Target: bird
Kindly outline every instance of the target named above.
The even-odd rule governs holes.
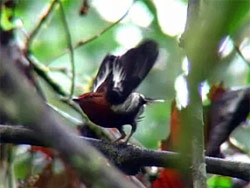
[[[110,55],[106,55],[102,62],[95,78],[90,92],[85,93],[76,98],[73,99],[74,102],[78,103],[83,112],[87,115],[90,120],[97,125],[106,128],[117,128],[121,135],[115,142],[117,142],[123,139],[127,136],[124,130],[124,125],[131,125],[131,130],[129,135],[125,141],[127,143],[136,130],[137,124],[141,118],[145,105],[154,102],[162,102],[162,100],[148,98],[137,92],[134,91],[144,79],[155,64],[159,53],[158,45],[155,41],[147,39],[136,47],[129,50],[124,54],[120,56]]]

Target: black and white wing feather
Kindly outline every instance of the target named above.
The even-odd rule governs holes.
[[[119,58],[113,55],[106,55],[101,64],[99,70],[95,79],[93,85],[92,91],[95,92],[100,92],[104,90],[107,86],[108,77],[112,76],[113,65],[115,61]]]
[[[93,92],[100,92],[105,91],[107,99],[111,104],[117,105],[123,103],[132,92],[141,82],[146,76],[153,66],[157,58],[158,54],[158,45],[154,41],[149,40],[145,41],[137,47],[129,50],[124,55],[120,56],[107,55],[102,62],[99,70],[94,82],[93,88]]]
[[[153,66],[158,56],[158,45],[154,41],[149,40],[142,42],[138,47],[131,49],[114,61],[112,71],[111,73],[112,81],[110,77],[107,93],[107,97],[108,101],[112,104],[120,104],[124,102],[134,89],[138,87],[141,82],[147,75]]]

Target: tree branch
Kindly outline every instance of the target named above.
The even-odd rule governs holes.
[[[167,151],[157,151],[139,148],[131,145],[117,144],[113,144],[101,140],[85,137],[80,137],[72,136],[80,140],[88,141],[90,143],[103,153],[107,157],[117,166],[121,169],[128,174],[136,174],[142,167],[147,166],[152,166],[174,168],[178,168],[178,162],[180,158],[180,155],[176,153]],[[250,180],[250,163],[237,162],[229,160],[209,157],[206,157],[205,162],[206,160],[207,169],[208,173],[217,174],[221,175],[234,177],[242,179],[248,181]],[[25,144],[40,146],[50,146],[38,138],[34,131],[18,126],[12,126],[0,125],[0,142],[4,143]]]
[[[72,100],[71,99],[74,93],[75,85],[75,70],[74,53],[74,48],[73,48],[71,36],[69,27],[67,21],[63,5],[61,1],[59,2],[60,6],[61,14],[62,20],[66,34],[68,48],[70,53],[70,59],[72,75],[71,81],[71,85],[70,94],[68,98],[68,100]]]
[[[181,134],[182,142],[182,146],[181,151],[187,159],[186,162],[184,159],[185,170],[189,170],[189,165],[191,165],[192,179],[192,185],[189,187],[200,188],[205,188],[206,184],[207,174],[206,176],[204,145],[204,130],[202,110],[202,101],[199,92],[199,85],[201,81],[198,77],[192,75],[197,73],[191,70],[187,77],[188,101],[187,107],[181,110],[181,120],[182,130]],[[187,48],[185,42],[190,39],[185,37],[189,37],[188,33],[192,32],[192,29],[195,23],[199,19],[201,0],[188,0],[187,18],[185,27],[185,31],[181,37],[180,46],[184,47],[184,49],[187,52]],[[194,62],[190,54],[187,53],[187,57],[190,62],[192,69]]]

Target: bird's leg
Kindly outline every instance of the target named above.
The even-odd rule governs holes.
[[[117,128],[119,131],[121,135],[118,139],[117,139],[112,143],[117,143],[118,142],[126,137],[126,134],[124,130],[123,131],[123,126],[119,127],[121,128]]]
[[[137,126],[137,124],[136,123],[132,123],[131,125],[132,127],[131,131],[129,135],[125,141],[125,144],[127,144],[129,140],[136,130]]]

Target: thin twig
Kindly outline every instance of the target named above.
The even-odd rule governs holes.
[[[248,61],[242,53],[239,47],[239,46],[236,45],[234,41],[233,45],[236,51],[241,58],[247,65],[249,68],[250,66],[250,61]]]
[[[84,116],[81,110],[69,100],[65,100],[65,98],[68,94],[62,89],[60,85],[55,82],[49,75],[49,68],[44,65],[37,60],[34,56],[30,55],[28,56],[26,56],[28,60],[32,65],[34,69],[35,72],[43,79],[49,84],[54,91],[55,92],[61,96],[59,99],[64,103],[68,105],[74,109],[76,111],[81,114],[84,119],[86,119],[86,118],[85,114]]]
[[[81,125],[85,123],[84,121],[81,121],[67,113],[61,110],[55,106],[54,106],[50,104],[48,104],[51,108],[52,109],[58,114],[69,121],[70,122],[74,124],[75,125]]]
[[[69,77],[70,77],[69,74],[70,70],[69,72],[68,68],[64,67],[49,67],[50,71],[59,72]]]
[[[102,30],[98,33],[86,40],[82,40],[77,43],[74,47],[74,49],[76,49],[91,42],[100,37],[115,26],[123,20],[128,14],[133,4],[132,4],[122,17],[120,18],[115,22],[109,25]],[[57,59],[62,56],[66,54],[68,51],[68,49],[65,50],[65,51],[55,57],[50,60],[50,62],[52,62],[56,59]]]
[[[132,4],[121,18],[120,18],[115,22],[105,28],[100,32],[90,38],[86,40],[79,41],[74,47],[74,49],[76,49],[88,43],[89,43],[103,35],[104,33],[111,29],[123,20],[128,14],[133,4]]]
[[[75,83],[75,71],[74,54],[74,48],[73,48],[71,36],[69,27],[67,22],[65,13],[62,2],[58,3],[60,4],[60,9],[62,20],[66,34],[68,48],[70,52],[70,59],[72,75],[71,82],[71,86],[70,93],[68,99],[69,100],[71,99],[74,93]]]
[[[47,67],[38,61],[35,57],[30,54],[26,56],[29,61],[33,67],[36,73],[47,82],[56,93],[64,97],[66,97],[68,95],[54,80],[50,78],[49,73],[48,75],[49,71],[48,67]]]
[[[46,66],[39,62],[34,56],[30,55],[26,56],[28,60],[32,65],[34,69],[35,72],[49,84],[54,91],[61,96],[59,99],[66,104],[67,104],[73,108],[73,109],[82,114],[81,110],[74,105],[70,100],[65,100],[65,96],[66,98],[68,94],[62,89],[60,85],[55,82],[49,75],[49,71],[50,69]],[[86,117],[87,116],[83,116],[84,120]]]
[[[25,45],[27,50],[30,50],[31,45],[34,39],[38,33],[43,24],[44,24],[52,12],[55,6],[58,1],[59,0],[52,0],[51,2],[44,13],[42,15],[36,26],[34,28],[29,35],[29,36],[26,41],[26,45]]]

